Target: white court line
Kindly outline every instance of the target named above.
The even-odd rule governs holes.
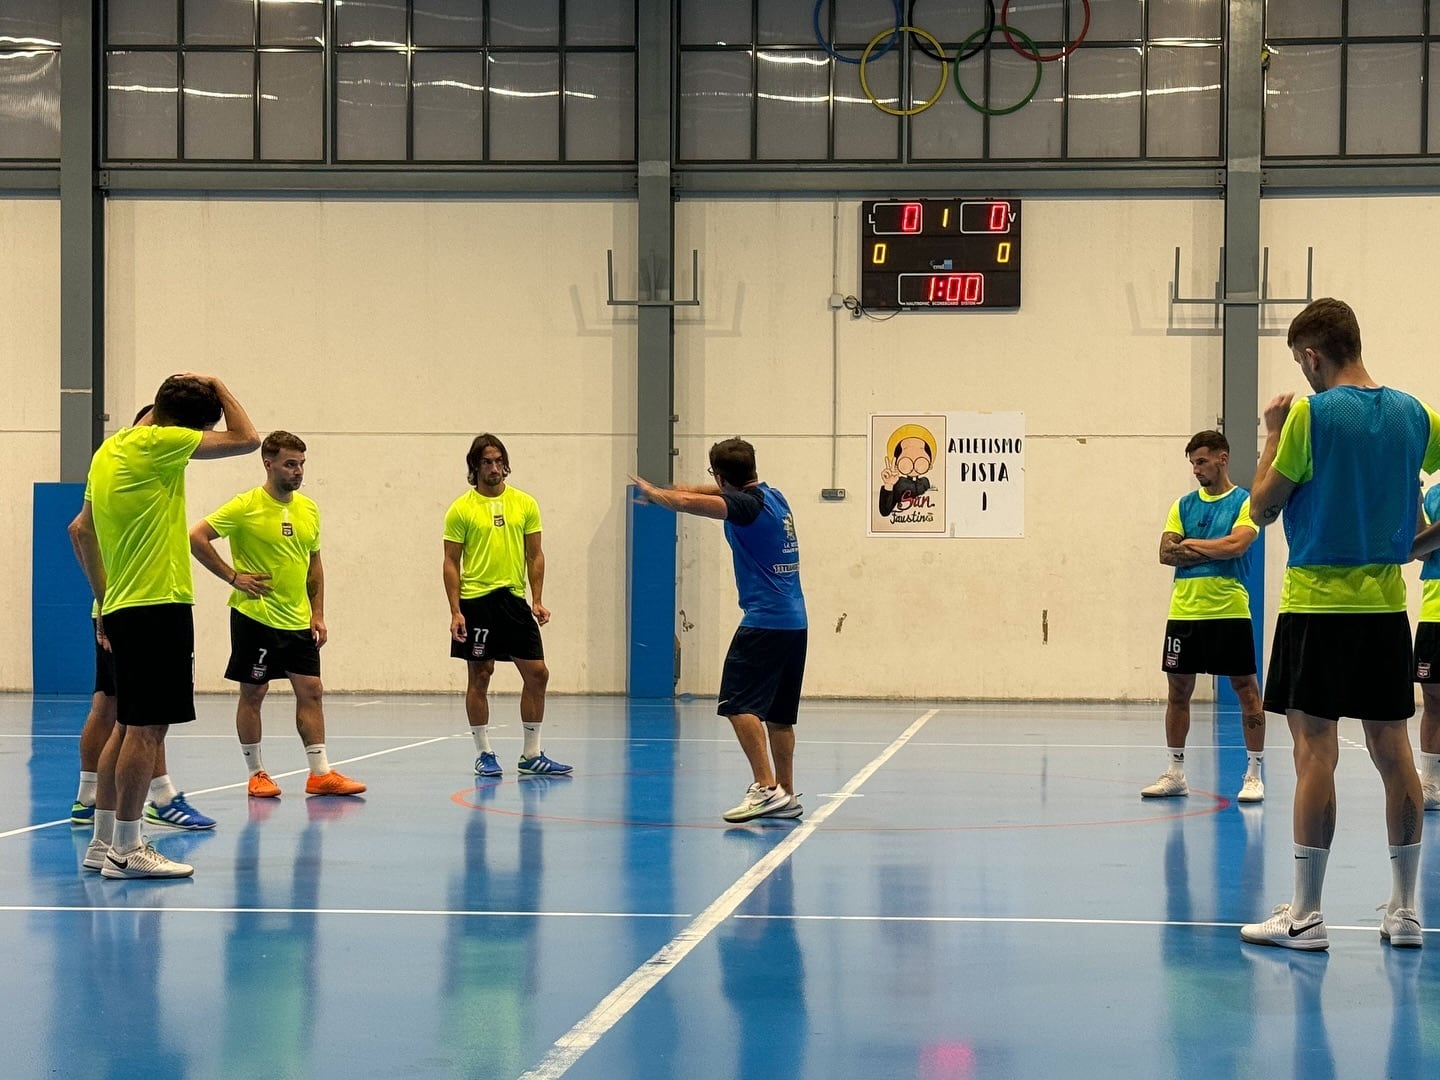
[[[853,915],[741,914],[734,917],[738,920],[812,921],[824,922],[949,923],[1036,925],[1126,927],[1193,928],[1235,929],[1247,924],[1234,922],[1046,917],[1000,916],[909,916]],[[1364,925],[1347,925],[1326,923],[1328,931],[1363,931],[1374,933],[1378,932],[1378,924]],[[1423,932],[1433,933],[1440,932],[1440,928],[1422,928]]]
[[[448,740],[452,736],[442,736],[427,739],[362,755],[337,760],[333,765],[345,765],[360,761]],[[70,818],[65,818],[0,832],[0,839],[16,836],[60,825],[71,825]],[[187,795],[201,795],[230,790],[247,786],[249,780],[190,791]],[[298,769],[282,773],[270,774],[277,779],[308,774],[309,769]]]
[[[0,912],[24,913],[111,912],[140,912],[212,914],[357,915],[420,917],[490,917],[632,919],[662,919],[671,920],[694,918],[691,913],[583,912],[555,911],[493,911],[416,909],[306,908],[267,907],[209,907],[135,906],[127,904],[123,906],[107,905],[90,906],[36,905],[0,905]]]
[[[637,969],[556,1042],[536,1066],[522,1075],[520,1080],[553,1080],[563,1075],[646,995],[652,988],[742,904],[844,800],[839,799],[826,803],[765,855],[690,924]],[[852,794],[917,733],[940,710],[932,708],[914,721],[874,759],[853,776],[841,790],[844,795]]]

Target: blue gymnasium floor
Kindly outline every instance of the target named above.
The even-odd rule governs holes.
[[[799,738],[805,820],[726,828],[717,817],[745,788],[742,755],[707,700],[658,706],[615,698],[551,700],[547,750],[577,767],[574,779],[515,779],[515,698],[496,700],[496,741],[508,776],[477,783],[459,698],[331,699],[328,710],[331,762],[371,785],[364,800],[306,799],[287,698],[268,707],[265,762],[287,792],[278,803],[247,801],[227,697],[202,698],[199,723],[171,732],[171,775],[220,826],[208,835],[156,830],[160,850],[196,864],[189,882],[115,882],[78,870],[87,835],[68,826],[85,699],[0,699],[0,941],[6,1077],[349,1077],[798,1078],[1429,1077],[1440,1075],[1440,936],[1418,952],[1381,945],[1375,907],[1389,893],[1380,786],[1352,724],[1342,726],[1340,822],[1326,890],[1329,956],[1241,946],[1236,928],[1290,897],[1289,734],[1272,721],[1265,806],[1240,810],[1231,801],[1245,764],[1237,723],[1197,714],[1191,740],[1189,800],[1142,803],[1137,791],[1161,770],[1159,706],[806,703]],[[1420,915],[1430,934],[1440,925],[1440,815],[1427,818]]]

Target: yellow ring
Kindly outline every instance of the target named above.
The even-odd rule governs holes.
[[[871,104],[881,111],[894,116],[911,116],[919,114],[934,105],[944,93],[948,79],[948,62],[941,43],[928,32],[915,26],[901,25],[883,30],[874,37],[866,47],[860,59],[859,74],[861,87]],[[932,98],[908,109],[896,109],[881,103],[869,87],[866,72],[866,65],[872,52],[882,40],[903,32],[915,33],[931,43],[940,57],[940,78],[936,93]]]

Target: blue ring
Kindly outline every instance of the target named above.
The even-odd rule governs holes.
[[[821,31],[820,22],[820,12],[825,0],[816,0],[812,15],[812,25],[818,43],[825,52],[836,61],[857,65],[861,63],[860,59],[843,56],[837,52]],[[871,59],[875,59],[887,53],[894,45],[899,36],[898,30],[905,23],[900,0],[892,0],[895,16],[895,30],[884,46],[877,51]]]

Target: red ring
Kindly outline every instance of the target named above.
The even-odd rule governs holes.
[[[1084,20],[1079,35],[1061,51],[1051,55],[1034,55],[1025,51],[1007,30],[1003,33],[1010,47],[1024,58],[1032,61],[1049,62],[1069,56],[1081,44],[1088,33],[1091,22],[1091,9],[1089,0],[1081,0],[1084,13]],[[1004,0],[999,19],[999,24],[1005,24],[1010,0]]]

